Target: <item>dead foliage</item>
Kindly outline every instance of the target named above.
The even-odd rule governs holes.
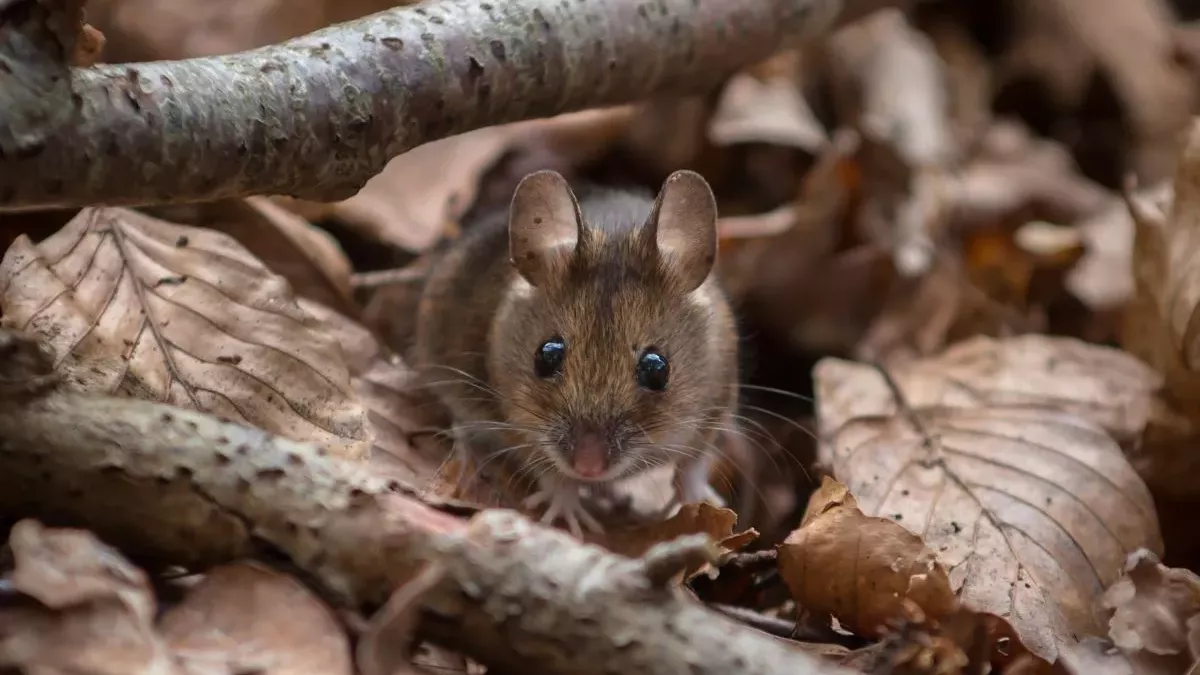
[[[455,519],[523,505],[530,475],[452,453],[450,418],[408,363],[418,294],[437,255],[487,214],[506,209],[517,181],[532,171],[553,168],[574,181],[655,189],[671,171],[690,167],[708,178],[719,202],[719,277],[737,312],[743,358],[741,440],[725,436],[710,480],[725,504],[673,504],[670,470],[647,471],[620,486],[603,534],[588,535],[579,557],[612,552],[639,569],[634,597],[682,596],[813,655],[833,673],[1171,675],[1200,672],[1200,453],[1200,172],[1195,7],[1163,0],[994,0],[891,5],[726,79],[714,91],[491,127],[430,143],[394,159],[354,197],[331,204],[271,195],[184,206],[0,214],[0,406],[20,406],[48,391],[155,401],[253,428],[244,438],[220,437],[220,461],[233,465],[275,441],[313,444],[320,454],[393,486],[448,519],[428,526],[459,542],[482,536]],[[429,640],[461,606],[480,601],[495,621],[522,625],[503,589],[484,599],[437,592],[465,574],[431,557],[378,603],[346,606],[319,559],[281,561],[270,527],[196,508],[194,531],[244,531],[247,544],[222,565],[175,571],[103,543],[104,525],[132,508],[65,523],[54,499],[97,505],[83,482],[45,480],[63,495],[25,485],[0,503],[8,544],[0,556],[0,672],[181,675],[508,672],[512,664],[475,663],[460,646],[472,638]],[[92,0],[83,21],[73,9],[72,64],[187,58],[256,48],[404,2]],[[629,568],[596,563],[577,579],[557,578],[549,561],[541,591],[562,594],[590,622],[588,584],[626,583]],[[258,465],[235,488],[250,492],[287,472]],[[313,547],[325,522],[316,515],[290,531]],[[591,659],[588,644],[567,644],[567,654]],[[354,521],[355,533],[395,526]],[[607,635],[618,648],[642,636]],[[130,479],[130,500],[148,494]],[[7,448],[0,437],[0,490]]]

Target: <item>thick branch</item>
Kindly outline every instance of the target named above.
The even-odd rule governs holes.
[[[255,194],[286,194],[329,201],[350,196],[394,156],[423,143],[479,127],[713,86],[740,67],[760,61],[782,47],[828,29],[831,24],[901,0],[762,0],[751,2],[716,0],[442,0],[391,10],[276,45],[234,55],[181,61],[102,66],[71,71],[73,96],[48,100],[47,106],[70,101],[76,120],[15,153],[0,144],[0,207],[178,202]],[[0,139],[11,121],[0,115]]]
[[[10,397],[0,402],[0,515],[88,527],[128,552],[197,566],[251,553],[255,538],[272,543],[334,590],[353,602],[378,601],[427,561],[446,569],[446,579],[421,598],[426,615],[421,629],[436,641],[511,672],[596,674],[628,671],[653,675],[740,673],[836,674],[845,672],[803,653],[790,644],[726,618],[651,578],[649,571],[674,553],[663,547],[652,562],[620,557],[504,510],[484,511],[469,523],[434,510],[363,472],[362,465],[326,459],[319,450],[197,413],[144,401],[53,393],[21,403]],[[674,548],[694,550],[697,543],[682,539]]]

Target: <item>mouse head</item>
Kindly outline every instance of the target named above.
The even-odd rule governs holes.
[[[693,171],[677,171],[666,180],[654,202],[624,194],[611,194],[580,204],[561,175],[544,170],[525,177],[516,189],[510,210],[509,231],[511,260],[518,277],[501,307],[491,335],[490,374],[508,418],[525,442],[543,451],[533,457],[551,461],[561,472],[580,480],[603,481],[621,477],[666,457],[699,453],[732,393],[736,340],[729,311],[713,277],[717,244],[715,199],[706,181]]]

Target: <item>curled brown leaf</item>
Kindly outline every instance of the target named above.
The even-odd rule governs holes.
[[[955,609],[956,603],[946,572],[920,538],[893,520],[865,515],[858,507],[854,497],[843,484],[827,477],[810,499],[802,524],[778,548],[779,571],[797,603],[810,611],[835,616],[842,625],[863,636],[878,637],[887,631],[888,622],[901,616],[905,599],[915,602],[931,617],[944,616]]]

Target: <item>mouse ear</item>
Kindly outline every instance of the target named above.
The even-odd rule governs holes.
[[[525,176],[517,186],[511,203],[509,217],[509,244],[512,263],[525,280],[534,286],[540,285],[564,268],[579,243],[582,230],[582,219],[577,201],[567,181],[557,171],[543,170]]]
[[[654,247],[668,274],[678,282],[685,291],[693,290],[703,283],[714,267],[717,245],[716,221],[717,209],[715,198],[709,185],[701,175],[693,171],[681,170],[671,174],[664,182],[643,232],[647,245]]]

